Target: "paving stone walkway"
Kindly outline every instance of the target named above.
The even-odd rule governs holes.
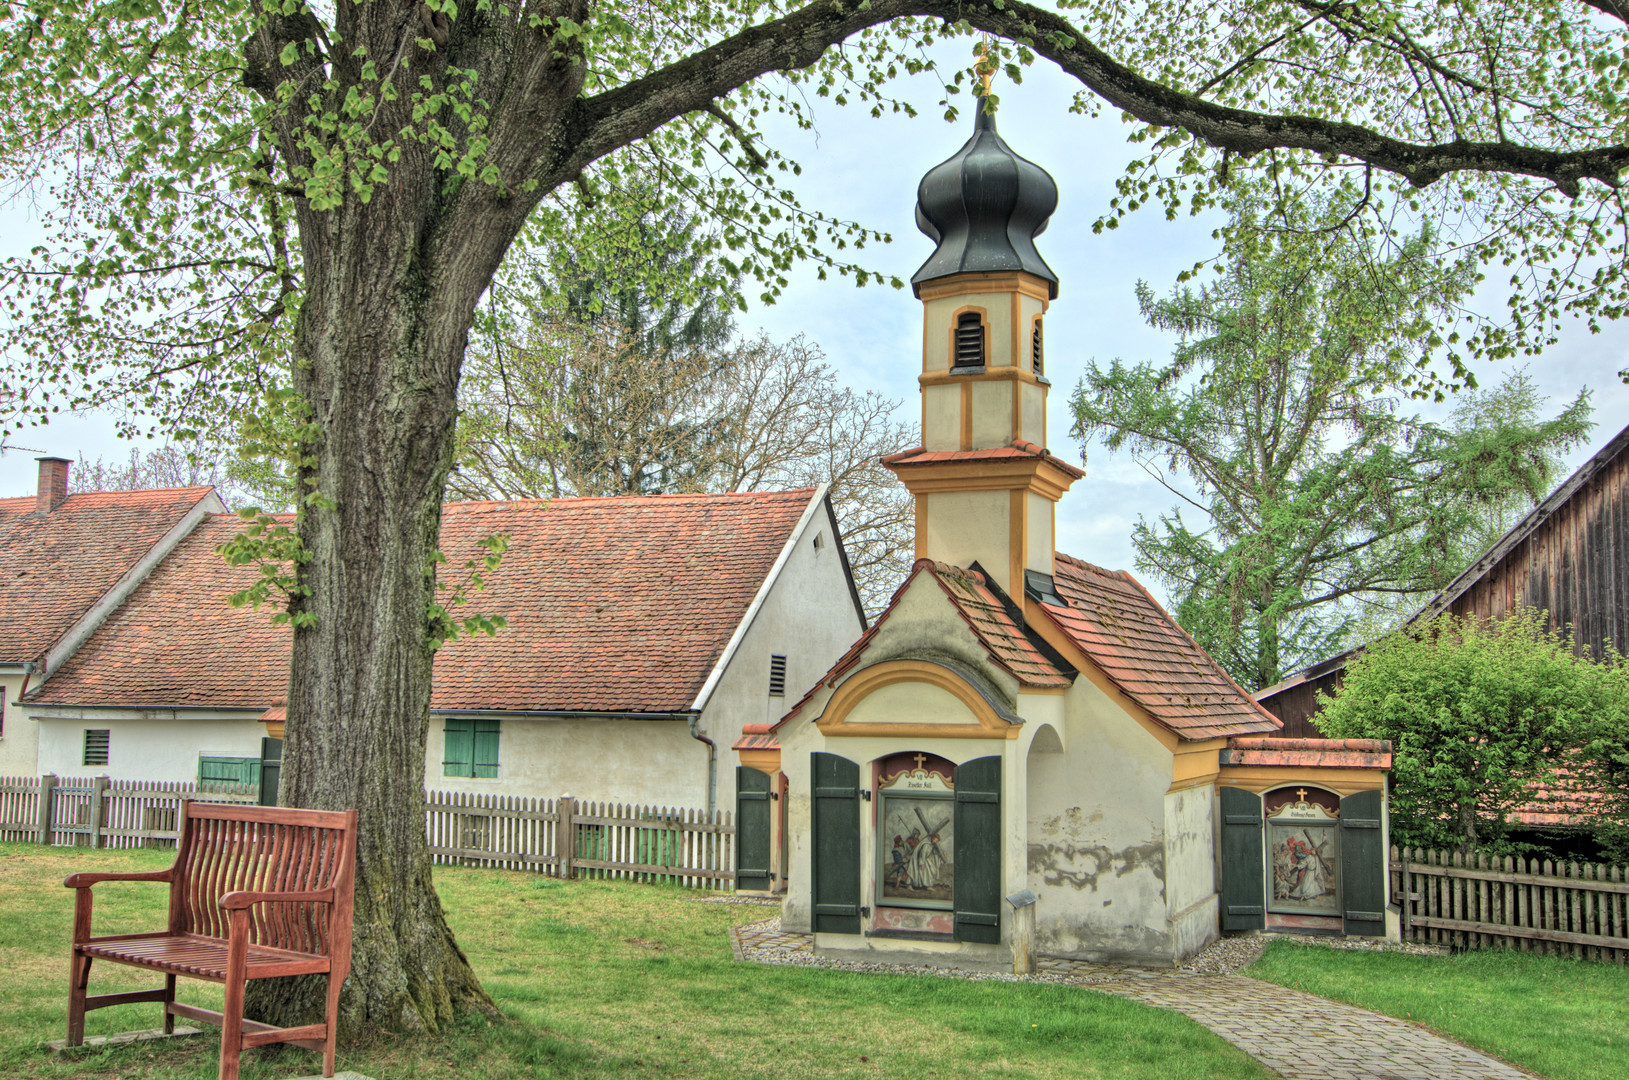
[[[967,977],[1067,983],[1178,1011],[1206,1027],[1289,1080],[1530,1080],[1533,1075],[1410,1023],[1312,995],[1235,974],[1201,974],[1103,965],[1053,958],[1041,958],[1036,975],[1019,977],[972,974]],[[948,974],[941,970],[880,963],[835,960],[814,956],[811,935],[780,931],[778,916],[731,929],[736,958],[758,963],[784,963],[855,970]]]

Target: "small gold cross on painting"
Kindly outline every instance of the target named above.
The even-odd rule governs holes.
[[[918,770],[922,770],[926,759],[926,755],[918,752],[914,757]]]
[[[1299,802],[1305,802],[1307,793],[1306,789],[1298,789],[1297,794]]]

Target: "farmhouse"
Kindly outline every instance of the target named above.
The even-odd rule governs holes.
[[[19,711],[17,699],[59,670],[164,557],[207,515],[226,510],[211,487],[68,494],[69,460],[42,456],[36,496],[0,499],[0,776],[34,775],[37,757],[37,728]]]
[[[508,623],[494,636],[478,634],[447,642],[436,656],[431,723],[425,746],[427,781],[434,788],[508,795],[559,796],[694,808],[733,804],[734,771],[724,756],[744,725],[775,717],[829,666],[865,624],[825,489],[788,492],[448,504],[443,517],[444,579],[456,579],[485,536],[508,535],[509,549],[462,611],[504,616]],[[229,567],[215,550],[243,525],[233,514],[204,515],[69,660],[21,701],[38,732],[38,771],[63,775],[105,773],[119,779],[253,782],[274,768],[288,674],[290,629],[271,623],[272,609],[230,608],[225,601],[258,577],[257,568]]]
[[[921,445],[883,459],[916,498],[915,565],[883,614],[782,718],[746,730],[738,741],[739,884],[784,893],[783,928],[813,933],[816,950],[833,955],[909,954],[918,961],[1003,966],[1028,950],[1057,956],[1170,965],[1225,930],[1285,926],[1355,934],[1387,934],[1384,783],[1390,748],[1377,742],[1279,739],[1281,723],[1236,685],[1129,574],[1106,570],[1054,550],[1054,506],[1085,474],[1047,451],[1045,316],[1059,283],[1033,244],[1057,204],[1052,177],[1009,149],[981,108],[971,140],[920,182],[916,221],[937,247],[912,280],[924,308]]]

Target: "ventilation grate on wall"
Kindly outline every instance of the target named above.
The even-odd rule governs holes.
[[[106,766],[109,760],[109,730],[105,729],[96,730],[88,729],[84,731],[83,758],[82,764],[86,766]]]
[[[784,696],[785,690],[786,656],[782,655],[772,655],[770,659],[769,692],[770,696]]]
[[[964,367],[981,366],[985,365],[984,329],[980,315],[976,312],[965,312],[959,316],[955,333],[955,353],[953,367]]]

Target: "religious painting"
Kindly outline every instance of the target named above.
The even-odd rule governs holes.
[[[1276,912],[1327,915],[1340,915],[1338,801],[1334,810],[1321,804],[1330,800],[1308,801],[1306,790],[1298,790],[1296,797],[1269,811],[1267,818],[1267,841],[1269,849],[1270,896],[1269,909]]]
[[[878,848],[881,863],[878,876],[878,904],[898,907],[951,908],[954,892],[953,836],[954,818],[953,765],[920,753],[905,767],[897,767],[893,760],[883,762],[879,777]]]

